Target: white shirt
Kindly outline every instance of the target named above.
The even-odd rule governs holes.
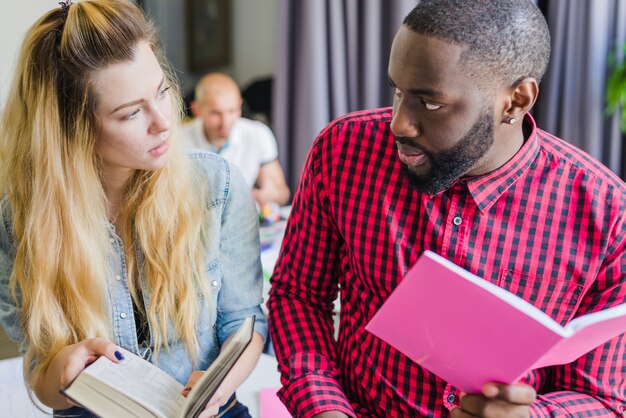
[[[196,118],[190,122],[183,125],[181,129],[183,141],[186,148],[196,148],[216,153],[232,163],[241,171],[249,187],[253,189],[261,166],[277,159],[278,155],[276,140],[270,129],[261,122],[240,117],[233,125],[228,140],[219,152],[209,142],[205,137],[201,118]]]

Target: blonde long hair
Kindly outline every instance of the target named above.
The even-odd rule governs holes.
[[[0,190],[9,201],[16,251],[10,285],[16,302],[21,302],[23,327],[27,344],[25,371],[31,387],[37,382],[53,357],[62,347],[96,336],[112,338],[112,331],[105,296],[110,274],[109,258],[113,251],[108,239],[107,203],[100,177],[98,158],[95,152],[97,133],[94,111],[96,105],[92,85],[93,74],[111,64],[131,60],[140,41],[148,41],[159,58],[172,86],[176,84],[158,49],[154,27],[134,4],[123,0],[83,0],[70,6],[66,14],[59,9],[50,11],[34,24],[26,35],[2,121],[0,133]],[[169,324],[173,325],[174,335],[182,340],[193,359],[199,347],[195,329],[200,313],[200,294],[210,301],[204,268],[204,252],[206,248],[207,194],[193,178],[196,173],[183,154],[172,130],[171,160],[164,168],[154,171],[136,171],[128,185],[126,199],[119,216],[130,288],[135,290],[140,269],[145,277],[152,296],[145,313],[151,325],[156,349],[168,346]],[[171,94],[175,111],[173,125],[182,114],[182,102],[179,91]],[[138,248],[145,254],[145,262],[139,266],[135,255]]]

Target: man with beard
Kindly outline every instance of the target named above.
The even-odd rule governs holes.
[[[621,416],[626,409],[626,338],[619,336],[569,364],[529,371],[517,384],[486,383],[481,393],[464,394],[365,330],[365,326],[424,250],[431,250],[491,282],[522,297],[563,324],[580,315],[626,302],[626,187],[620,179],[587,154],[539,129],[528,112],[537,99],[539,83],[549,61],[550,41],[546,21],[531,0],[422,0],[406,17],[393,42],[388,69],[389,80],[395,95],[393,108],[362,111],[339,118],[321,132],[312,147],[296,194],[280,257],[275,269],[269,303],[270,327],[284,386],[278,396],[297,417],[472,417]],[[341,300],[340,322],[336,341],[333,336],[333,301],[339,292]],[[411,318],[407,318],[406,332],[411,332]]]

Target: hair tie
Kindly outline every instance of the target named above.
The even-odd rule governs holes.
[[[60,5],[61,9],[60,11],[61,15],[64,19],[67,18],[69,7],[71,6],[72,2],[72,0],[68,0],[66,1],[62,1],[58,3]]]

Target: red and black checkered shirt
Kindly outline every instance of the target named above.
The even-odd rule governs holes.
[[[533,130],[517,154],[501,168],[485,175],[459,180],[435,197],[416,190],[399,159],[390,126],[391,108],[352,113],[333,122],[318,136],[310,152],[293,205],[280,256],[273,275],[269,307],[271,332],[284,385],[278,395],[293,414],[305,418],[330,409],[361,417],[408,416],[445,417],[458,401],[458,391],[363,328],[425,249],[432,250],[481,277],[519,295],[564,325],[574,317],[626,302],[626,186],[615,174],[575,147],[536,128],[530,115],[524,120]],[[531,416],[621,416],[626,410],[626,339],[623,334],[570,364],[533,370],[521,380],[535,388],[539,396],[531,408]],[[333,301],[340,291],[340,323],[337,342],[333,337]],[[407,332],[411,332],[411,318],[406,319]]]

